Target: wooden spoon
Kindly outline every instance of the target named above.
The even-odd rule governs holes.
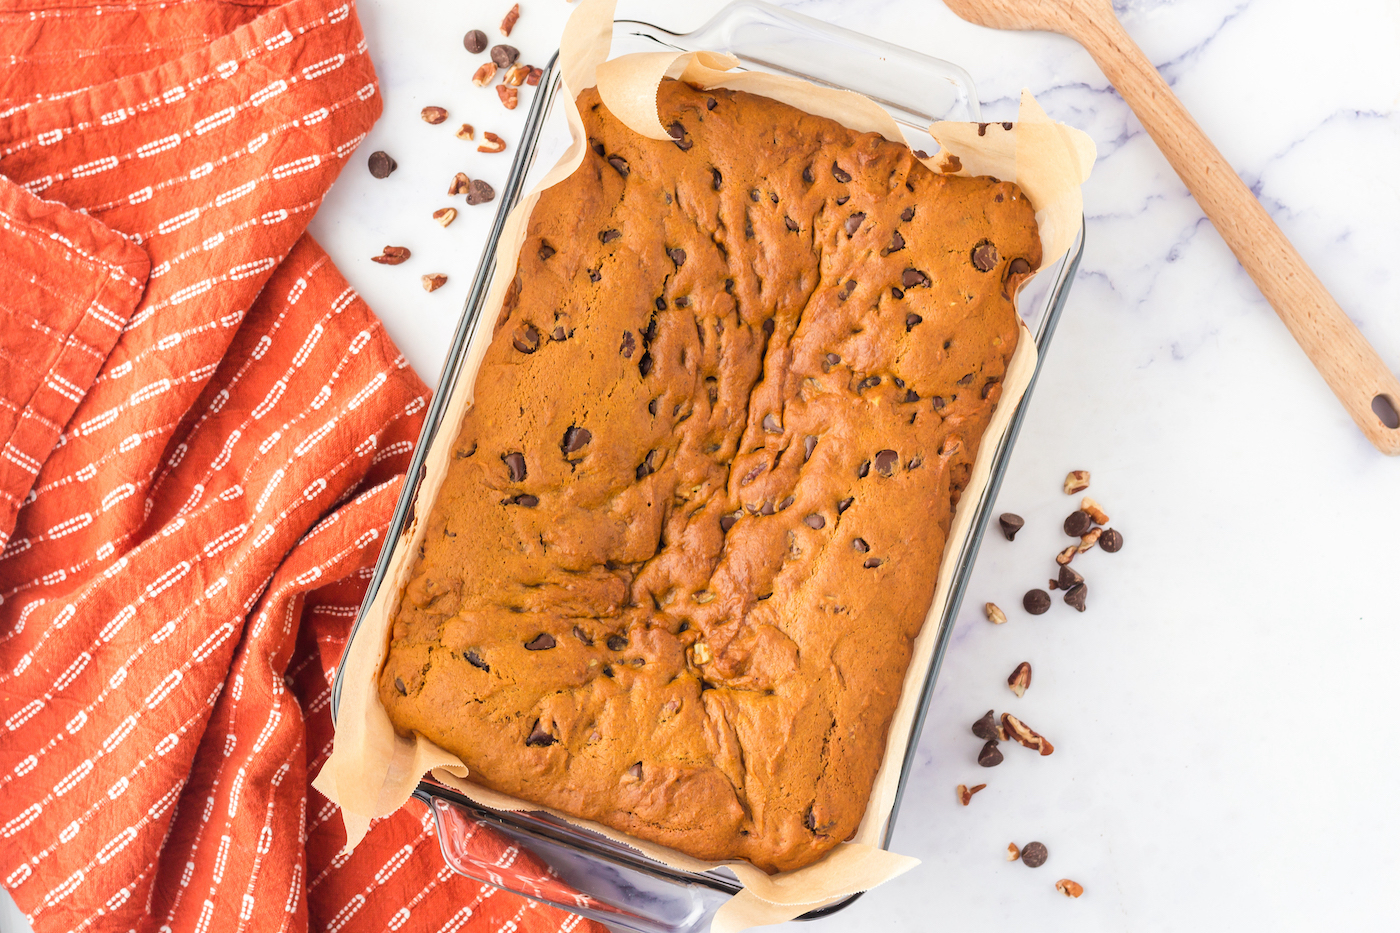
[[[944,0],[954,13],[969,22],[997,29],[1051,31],[1079,41],[1124,98],[1230,248],[1368,439],[1386,455],[1400,455],[1400,383],[1350,320],[1119,23],[1108,0]]]

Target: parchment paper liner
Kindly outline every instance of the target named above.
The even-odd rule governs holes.
[[[494,328],[486,324],[477,330],[432,449],[428,450],[414,526],[397,540],[387,574],[337,675],[343,679],[334,750],[313,785],[341,806],[350,849],[362,838],[371,820],[400,808],[426,771],[485,806],[500,810],[540,810],[625,844],[674,868],[695,872],[717,867],[676,851],[473,784],[459,758],[420,736],[398,737],[377,696],[376,677],[386,651],[389,626],[440,485],[462,419],[471,402],[475,379]],[[897,123],[879,105],[853,92],[824,88],[790,76],[727,71],[739,64],[733,56],[710,52],[633,54],[609,61],[615,0],[585,0],[571,17],[560,44],[561,95],[572,137],[571,146],[541,182],[509,213],[498,246],[495,273],[481,313],[483,322],[496,321],[539,193],[569,176],[581,164],[586,141],[572,90],[596,85],[609,109],[638,133],[656,139],[669,138],[657,115],[656,86],[666,76],[704,87],[724,87],[764,95],[863,132],[877,132],[891,141],[907,143]],[[907,742],[951,587],[953,567],[971,527],[973,508],[955,512],[941,565],[934,600],[914,649],[885,752],[864,817],[852,841],[840,844],[819,861],[800,870],[769,875],[744,861],[726,861],[745,889],[719,908],[711,927],[717,933],[780,922],[885,882],[918,864],[918,860],[879,849],[880,836],[894,801]],[[943,149],[925,162],[934,170],[967,175],[989,174],[1018,183],[1035,208],[1043,245],[1042,269],[1051,265],[1072,245],[1082,213],[1080,187],[1094,161],[1094,145],[1084,133],[1051,121],[1026,91],[1016,124],[936,123],[929,130]],[[962,503],[977,503],[990,474],[994,452],[1035,370],[1036,349],[1025,323],[1004,380],[1002,399],[983,439]]]

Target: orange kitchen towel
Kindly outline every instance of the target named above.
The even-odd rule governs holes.
[[[0,879],[37,931],[564,930],[598,928],[578,917],[458,876],[445,869],[429,815],[417,804],[379,822],[349,857],[338,815],[307,783],[330,751],[329,682],[379,548],[425,411],[427,390],[305,228],[325,193],[381,111],[378,86],[353,6],[329,0],[138,0],[99,5],[83,0],[0,0],[0,545]],[[462,840],[474,861],[517,865],[552,900],[574,903],[572,892],[482,826]]]

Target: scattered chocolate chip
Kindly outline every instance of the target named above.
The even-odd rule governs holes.
[[[781,425],[774,414],[769,413],[762,419],[762,426],[767,433],[781,434],[783,430]]]
[[[1098,540],[1098,545],[1104,550],[1111,553],[1117,552],[1121,549],[1123,542],[1123,538],[1122,534],[1114,529],[1110,528],[1103,531]]]
[[[839,182],[846,183],[851,181],[852,176],[841,168],[837,163],[833,162],[832,169],[832,173],[835,179]]]
[[[989,272],[999,263],[999,254],[994,244],[984,239],[974,247],[971,254],[971,262],[975,269],[981,272]]]
[[[1060,589],[1067,590],[1076,585],[1084,582],[1083,577],[1067,565],[1062,565],[1059,570],[1058,579],[1052,582],[1056,583]]]
[[[865,212],[857,212],[850,215],[845,222],[844,226],[848,237],[853,236],[858,230],[862,224],[866,216]]]
[[[470,205],[476,205],[492,201],[495,196],[494,189],[487,183],[479,179],[474,179],[467,185],[466,202]]]
[[[526,740],[526,745],[532,747],[546,747],[554,744],[557,740],[540,726],[540,720],[536,719],[534,723],[530,734]]]
[[[621,235],[619,231],[615,229],[607,229],[599,233],[600,240],[605,244],[619,239]]]
[[[468,663],[477,668],[489,673],[490,669],[490,665],[474,651],[468,651],[465,656]]]
[[[433,125],[444,123],[448,116],[448,111],[444,108],[437,106],[426,106],[420,111],[420,115],[423,121]]]
[[[1048,857],[1048,851],[1045,845],[1039,842],[1030,842],[1021,849],[1021,860],[1027,867],[1036,868],[1044,865]]]
[[[811,528],[815,530],[819,530],[825,527],[825,518],[816,512],[805,517],[804,522]]]
[[[547,633],[540,633],[535,638],[528,642],[524,646],[527,650],[536,651],[551,649],[556,647],[556,641],[554,637]]]
[[[998,743],[994,738],[986,742],[977,757],[977,761],[980,766],[988,768],[997,766],[1003,762],[1004,758],[998,747]]]
[[[835,203],[839,206],[842,206],[849,201],[849,195],[845,195],[836,199]]]
[[[1093,525],[1092,517],[1084,510],[1076,510],[1065,519],[1063,526],[1065,533],[1073,537],[1080,537],[1088,533]]]
[[[593,639],[578,625],[574,625],[572,632],[575,637],[586,646],[593,646]]]
[[[609,650],[616,651],[621,651],[628,647],[629,642],[626,636],[616,633],[608,636],[606,640],[606,644]]]
[[[813,435],[809,435],[804,438],[804,463],[810,459],[818,441],[817,437]]]
[[[862,538],[858,537],[853,539],[852,543],[852,547],[859,552],[864,553],[869,552],[870,548],[868,543]]]
[[[502,459],[508,469],[511,481],[517,483],[526,479],[528,474],[524,455],[520,452],[510,452],[502,455]]]
[[[997,730],[997,721],[993,710],[988,710],[986,714],[972,725],[971,730],[975,736],[986,741],[996,741],[999,737]]]
[[[556,251],[551,245],[546,242],[542,241],[541,245],[538,251],[538,256],[542,261],[547,260],[557,253]]]
[[[663,311],[667,309],[667,303],[664,296],[658,296],[653,303],[657,311]],[[646,338],[648,345],[654,336],[654,329],[655,321],[653,320],[649,325]]]
[[[1051,602],[1050,596],[1046,591],[1038,589],[1032,589],[1023,596],[1023,608],[1032,615],[1044,614],[1050,608]]]
[[[400,246],[385,246],[380,255],[371,257],[371,260],[377,263],[391,265],[397,265],[402,263],[410,258],[411,252],[408,248]]]
[[[860,381],[856,387],[858,391],[861,391],[878,386],[882,381],[880,376],[876,375],[871,375]]]
[[[890,448],[877,452],[874,459],[874,465],[877,472],[886,477],[892,477],[898,468],[899,457],[898,453]]]
[[[905,288],[909,288],[919,286],[929,286],[931,283],[929,278],[925,273],[920,270],[912,268],[906,268],[902,275],[902,282]]]
[[[396,161],[383,150],[372,152],[368,159],[369,171],[373,177],[381,179],[388,177],[398,167]]]
[[[1066,590],[1063,598],[1066,603],[1080,612],[1085,611],[1087,590],[1086,584],[1081,582],[1073,585]]]
[[[517,329],[513,337],[512,343],[514,348],[521,353],[532,354],[538,349],[540,342],[540,333],[532,324],[526,324],[522,327]]]
[[[630,167],[627,161],[619,155],[612,155],[607,157],[606,161],[623,177],[627,177],[630,173]]]
[[[399,693],[406,696],[407,692],[406,688],[401,678],[397,677],[395,679],[395,686]]]
[[[478,54],[486,49],[487,45],[487,36],[481,29],[474,29],[467,32],[464,37],[463,43],[466,50],[473,54]]]
[[[635,763],[628,769],[627,774],[634,779],[641,780],[643,776],[643,765],[641,761]]]
[[[685,139],[685,127],[678,121],[672,123],[668,129],[668,133],[678,147],[683,151],[689,150],[694,145],[692,141]]]
[[[687,259],[687,255],[684,249],[676,248],[666,250],[667,255],[677,268],[683,266]]]
[[[849,497],[839,501],[837,507],[838,515],[843,513],[854,503],[854,497]]]
[[[501,44],[492,47],[490,51],[490,56],[493,63],[499,68],[505,68],[514,63],[519,58],[519,51],[514,47],[505,44]]]

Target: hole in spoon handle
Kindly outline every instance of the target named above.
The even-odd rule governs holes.
[[[1386,428],[1394,430],[1400,427],[1400,414],[1396,407],[1396,401],[1384,394],[1378,394],[1372,399],[1371,406],[1372,410]]]

